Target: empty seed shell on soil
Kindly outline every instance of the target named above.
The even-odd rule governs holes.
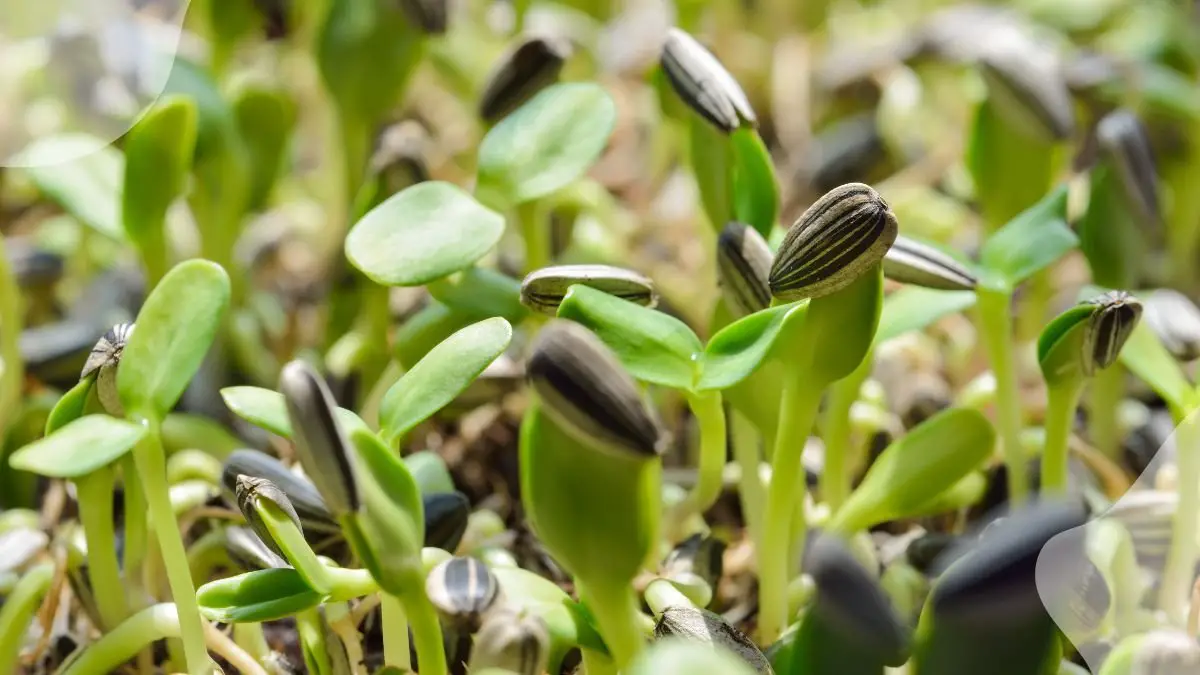
[[[453,557],[441,563],[431,570],[426,580],[426,593],[435,607],[444,618],[464,631],[472,633],[478,630],[484,614],[496,603],[499,593],[499,585],[496,578],[482,561],[472,557]]]
[[[540,91],[557,80],[564,63],[571,53],[571,46],[568,40],[550,37],[533,36],[525,39],[500,58],[487,79],[479,104],[479,114],[484,121],[494,123],[522,105]]]
[[[548,315],[554,315],[572,285],[583,285],[643,306],[652,307],[656,305],[658,298],[652,279],[634,271],[613,266],[594,264],[552,266],[533,271],[526,276],[521,285],[521,302],[530,309]]]
[[[898,282],[940,290],[975,290],[977,279],[974,273],[952,257],[927,244],[902,236],[897,236],[892,246],[887,252],[883,260],[883,270],[886,277]]]
[[[753,228],[743,223],[734,221],[727,224],[718,237],[717,250],[717,277],[727,307],[738,316],[745,316],[767,308],[771,301],[771,294],[769,278],[774,256],[764,238]]]
[[[660,62],[663,70],[672,86],[681,99],[698,114],[723,132],[730,133],[744,124],[757,126],[757,118],[742,88],[714,55],[689,34],[677,28],[672,28],[668,32],[661,54]]]

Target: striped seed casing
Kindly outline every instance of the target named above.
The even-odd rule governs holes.
[[[652,280],[642,274],[626,269],[613,266],[594,264],[552,266],[533,271],[526,276],[521,285],[521,302],[530,309],[543,314],[554,315],[572,285],[584,285],[643,306],[652,307],[657,304],[658,297]]]
[[[754,228],[733,220],[724,227],[718,238],[717,251],[717,275],[723,298],[731,312],[739,318],[767,308],[771,301],[771,294],[769,278],[774,256],[765,239]]]
[[[545,622],[539,617],[528,612],[505,607],[498,607],[488,614],[476,636],[468,668],[468,672],[476,672],[488,668],[505,669],[519,675],[542,675],[545,671],[548,658],[550,637]]]
[[[473,633],[479,630],[485,613],[495,605],[500,593],[499,582],[483,562],[474,557],[453,557],[439,564],[431,570],[426,580],[426,593],[432,603],[445,620],[466,632]]]
[[[251,529],[270,550],[281,558],[286,557],[275,541],[256,507],[256,500],[267,500],[283,511],[302,533],[303,528],[298,515],[285,493],[269,480],[240,474],[235,481],[235,494],[237,504]]]
[[[1124,291],[1110,291],[1088,302],[1096,305],[1096,309],[1089,318],[1084,337],[1082,368],[1085,375],[1090,375],[1115,363],[1124,344],[1135,328],[1142,314],[1142,305],[1135,297]]]
[[[981,52],[980,63],[989,93],[999,112],[1014,125],[1026,131],[1029,135],[1049,140],[1066,140],[1073,134],[1075,126],[1073,106],[1063,73],[1057,58],[1047,47],[1018,32],[1011,31],[994,36]]]
[[[494,123],[518,108],[543,89],[556,81],[566,60],[571,55],[571,45],[567,40],[554,37],[532,36],[525,39],[501,57],[487,78],[479,105],[479,115],[485,122]]]
[[[286,365],[281,372],[279,388],[284,397],[293,431],[293,439],[297,455],[307,474],[336,518],[358,509],[359,501],[355,471],[347,439],[334,417],[335,403],[327,385],[306,362],[295,360]]]
[[[974,290],[978,280],[973,272],[953,258],[934,247],[899,234],[883,260],[883,270],[886,277],[898,282],[939,290]]]
[[[1129,110],[1119,109],[1108,114],[1097,125],[1096,134],[1102,153],[1118,174],[1128,201],[1147,227],[1157,227],[1161,222],[1161,209],[1158,193],[1158,175],[1149,139],[1139,118]]]
[[[677,28],[671,28],[668,33],[661,52],[660,64],[673,88],[685,104],[719,130],[729,133],[744,125],[757,127],[757,118],[742,88],[714,55],[689,34]]]
[[[92,349],[81,372],[80,380],[85,379],[95,374],[96,380],[97,395],[105,411],[114,416],[123,417],[124,411],[117,391],[116,376],[124,348],[135,327],[134,323],[122,323],[114,326],[105,332]]]

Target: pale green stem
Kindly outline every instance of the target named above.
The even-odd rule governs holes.
[[[1095,448],[1110,459],[1119,460],[1123,442],[1120,418],[1120,404],[1125,392],[1125,369],[1117,363],[1110,367],[1096,373],[1089,390],[1088,413],[1088,423],[1089,439]]]
[[[180,636],[180,625],[175,605],[167,602],[148,607],[134,614],[118,626],[84,649],[77,659],[67,664],[61,675],[89,675],[114,672],[137,653],[155,641]]]
[[[361,409],[361,418],[373,429],[378,430],[381,424],[380,415],[380,407],[387,392],[405,373],[404,367],[395,359],[389,361],[387,367],[373,386],[366,398]]]
[[[620,587],[612,589],[589,587],[577,580],[577,587],[596,620],[597,624],[612,657],[613,665],[617,671],[624,669],[641,652],[645,645],[645,637],[641,630],[641,614],[636,597],[631,587]]]
[[[159,439],[159,421],[151,417],[141,422],[149,427],[149,432],[135,447],[133,451],[138,473],[143,483],[149,508],[149,516],[154,529],[174,601],[178,609],[179,621],[189,675],[208,675],[212,670],[205,643],[203,624],[189,570],[185,548],[173,514],[166,481],[165,458]]]
[[[133,609],[139,609],[144,605],[142,577],[142,571],[147,549],[146,514],[146,500],[133,456],[128,454],[121,462],[123,486],[123,516],[124,520],[123,559],[126,583],[130,585],[128,591]]]
[[[267,499],[255,498],[255,509],[273,538],[288,560],[310,588],[323,596],[329,594],[333,585],[330,568],[323,564],[308,544],[301,531],[282,510],[279,506]]]
[[[695,605],[670,582],[664,579],[656,579],[648,584],[643,594],[644,599],[656,618],[660,618],[664,611],[670,607],[691,607]]]
[[[398,667],[405,671],[411,670],[411,665],[408,630],[408,623],[403,604],[394,596],[384,593],[381,596],[382,627],[384,646],[384,661],[385,665]]]
[[[516,206],[516,214],[525,248],[525,271],[530,272],[550,265],[551,255],[550,226],[541,216],[539,206],[535,200]]]
[[[262,664],[266,664],[268,660],[272,655],[272,650],[266,639],[263,628],[261,623],[234,623],[233,628],[234,641],[244,650]]]
[[[0,671],[16,673],[23,671],[17,667],[21,648],[30,622],[51,585],[55,574],[54,563],[45,562],[37,565],[23,574],[13,590],[0,605]],[[94,672],[110,672],[106,670]]]
[[[6,252],[4,236],[0,235],[0,368],[0,442],[5,438],[10,420],[18,405],[21,397],[23,374],[23,363],[20,355],[19,340],[23,325],[20,291]]]
[[[1061,495],[1066,493],[1068,484],[1069,441],[1077,408],[1082,392],[1085,380],[1079,379],[1048,388],[1048,403],[1045,415],[1045,444],[1041,460],[1041,491],[1043,495]]]
[[[982,288],[977,291],[981,331],[996,382],[996,414],[1002,454],[1007,470],[1010,500],[1016,505],[1024,503],[1028,495],[1028,478],[1025,457],[1020,438],[1022,424],[1016,367],[1013,350],[1012,317],[1010,313],[1011,297],[1009,293]]]
[[[696,484],[680,506],[676,523],[684,523],[690,516],[705,513],[719,499],[723,486],[723,471],[727,454],[726,441],[726,424],[721,394],[717,391],[698,394],[688,394],[687,401],[700,426],[700,446],[698,458],[698,472]]]
[[[114,481],[114,471],[109,467],[104,467],[75,481],[80,520],[83,525],[87,547],[87,566],[89,579],[104,629],[111,630],[124,620],[128,612],[127,602],[118,564],[112,502]]]
[[[588,649],[582,649],[581,652],[585,675],[619,675],[618,671],[613,661],[602,654]]]
[[[425,593],[422,586],[401,599],[413,633],[413,641],[421,675],[446,675],[448,671],[444,646],[439,617]]]
[[[306,663],[313,675],[332,675],[332,668],[326,643],[326,637],[320,614],[316,607],[296,613],[295,621]]]
[[[732,441],[734,457],[740,468],[740,478],[739,489],[742,505],[743,517],[756,554],[761,551],[762,520],[766,497],[760,470],[761,466],[760,436],[753,424],[741,413],[734,411],[732,417],[733,437]]]
[[[1159,594],[1159,606],[1173,625],[1182,626],[1185,618],[1185,611],[1190,597],[1198,550],[1197,529],[1200,524],[1200,431],[1195,410],[1189,410],[1185,419],[1177,426],[1174,437],[1178,475],[1178,499],[1172,531],[1171,542]]]
[[[776,442],[772,458],[771,482],[768,487],[761,555],[758,561],[760,572],[759,597],[759,635],[761,644],[770,644],[779,638],[788,622],[786,589],[789,579],[789,566],[793,556],[793,541],[802,542],[806,531],[806,517],[803,512],[806,493],[806,481],[803,475],[802,454],[817,414],[823,387],[790,363],[784,363],[785,377]]]
[[[825,450],[823,471],[820,478],[821,499],[828,504],[833,514],[843,504],[849,493],[852,480],[850,464],[852,427],[851,422],[851,408],[858,399],[862,386],[870,375],[874,362],[873,353],[869,353],[858,368],[848,376],[834,383],[830,389],[830,394],[824,416],[823,435]]]

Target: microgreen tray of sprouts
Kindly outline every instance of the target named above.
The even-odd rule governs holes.
[[[18,3],[0,10],[0,673],[330,675],[1131,675],[1200,673],[1200,380],[1200,51],[1200,5],[1136,0],[876,1],[782,0],[134,0],[104,3]]]

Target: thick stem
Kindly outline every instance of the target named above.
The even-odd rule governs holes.
[[[20,400],[23,377],[23,365],[19,348],[19,339],[23,326],[20,292],[5,249],[4,237],[0,235],[0,441],[5,437],[10,419]]]
[[[437,613],[425,594],[423,587],[411,592],[401,599],[412,629],[415,649],[421,675],[447,675],[448,670],[442,633]]]
[[[268,643],[261,623],[234,623],[233,628],[234,640],[238,646],[252,656],[260,663],[265,664],[272,655],[272,651]]]
[[[180,627],[175,605],[167,602],[148,607],[138,612],[86,648],[77,659],[69,664],[61,675],[84,675],[115,672],[119,666],[148,645],[158,640],[179,636]]]
[[[1159,607],[1174,625],[1182,626],[1185,618],[1185,609],[1190,593],[1198,552],[1196,530],[1200,522],[1200,443],[1200,421],[1195,411],[1191,410],[1183,421],[1177,427],[1174,435],[1178,474],[1178,499],[1172,531],[1171,542],[1159,595]]]
[[[203,625],[188,565],[185,547],[173,514],[166,479],[164,454],[159,439],[159,422],[152,418],[141,422],[149,426],[149,432],[135,447],[133,451],[138,473],[143,483],[148,504],[150,520],[155,531],[174,601],[177,607],[180,626],[189,675],[208,675],[212,670],[205,643]]]
[[[645,637],[641,630],[640,610],[633,589],[628,587],[610,589],[587,587],[577,583],[581,588],[581,594],[593,614],[610,653],[615,668],[618,672],[624,669],[641,652],[645,645]]]
[[[786,371],[780,410],[779,424],[772,460],[771,482],[768,487],[761,555],[758,560],[760,572],[759,599],[759,635],[761,644],[769,644],[779,638],[787,624],[787,588],[793,541],[803,542],[807,523],[793,523],[793,517],[804,522],[804,503],[806,495],[806,482],[803,477],[802,454],[818,410],[823,387],[809,378],[791,363],[784,363]]]
[[[384,659],[385,665],[398,667],[403,671],[411,671],[411,665],[408,630],[408,621],[402,603],[394,596],[384,593],[381,596],[382,627],[384,646]]]
[[[329,570],[311,549],[300,530],[278,506],[269,500],[257,498],[254,501],[255,510],[265,525],[275,543],[310,588],[324,596],[330,593],[333,583]]]
[[[862,386],[871,373],[874,361],[873,354],[868,354],[859,367],[850,375],[834,383],[830,389],[830,394],[824,416],[823,435],[825,449],[823,470],[820,480],[821,499],[828,504],[832,513],[836,513],[849,494],[852,479],[850,466],[851,442],[851,408],[858,398]]]
[[[1125,369],[1119,365],[1114,365],[1096,373],[1089,388],[1088,413],[1088,424],[1089,438],[1093,446],[1105,456],[1114,460],[1119,460],[1123,442],[1119,411],[1120,404],[1125,392]]]
[[[663,613],[667,608],[681,606],[686,607],[693,606],[693,603],[670,582],[664,579],[656,579],[647,586],[643,595],[644,599],[656,618],[660,618]]]
[[[80,520],[83,524],[87,548],[87,565],[89,578],[104,628],[110,631],[124,620],[128,612],[127,602],[118,564],[112,502],[113,495],[114,473],[111,468],[105,467],[75,481]]]
[[[325,675],[332,672],[332,668],[326,643],[326,637],[319,609],[312,608],[297,613],[295,618],[298,633],[307,667],[314,675]]]
[[[0,605],[0,670],[13,673],[22,672],[17,667],[21,649],[29,624],[53,581],[55,574],[55,565],[44,561],[23,574],[13,590]],[[95,672],[111,672],[107,670],[96,670]]]
[[[1068,484],[1069,439],[1071,434],[1076,411],[1085,381],[1081,378],[1077,380],[1048,388],[1048,403],[1045,419],[1045,444],[1041,460],[1041,490],[1043,495],[1060,495],[1066,493]]]
[[[584,671],[586,675],[619,675],[618,670],[611,660],[599,653],[585,648],[581,650],[582,660],[584,667]]]
[[[720,496],[723,486],[723,471],[727,454],[726,441],[726,422],[720,392],[708,392],[701,394],[689,394],[688,399],[689,405],[699,424],[700,430],[700,447],[698,459],[698,473],[697,482],[682,505],[682,512],[677,522],[683,522],[693,514],[702,514],[710,508]]]
[[[145,604],[143,596],[146,590],[142,583],[142,573],[147,547],[146,501],[143,488],[137,472],[135,461],[131,453],[121,460],[123,487],[123,516],[124,520],[123,559],[126,581],[130,586],[129,591],[132,609],[141,609]]]
[[[743,415],[735,411],[732,417],[733,436],[732,441],[734,457],[740,468],[740,478],[739,489],[744,520],[756,554],[761,551],[762,521],[766,497],[760,469],[762,461],[760,447],[761,437],[752,423]]]
[[[551,252],[550,229],[549,224],[539,217],[540,213],[537,202],[532,201],[516,206],[516,213],[525,247],[525,271],[530,272],[547,266],[551,259]]]
[[[1026,500],[1029,488],[1025,457],[1020,440],[1020,434],[1022,425],[1017,376],[1012,343],[1012,318],[1010,314],[1011,295],[1005,292],[981,288],[978,292],[978,304],[981,330],[996,382],[997,426],[1001,443],[1001,449],[1007,470],[1010,500],[1017,506]]]

